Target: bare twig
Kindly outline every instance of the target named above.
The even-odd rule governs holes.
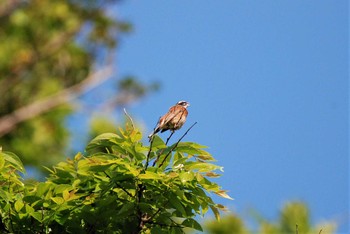
[[[154,214],[150,216],[148,220],[152,220],[162,209],[165,209],[166,205],[171,201],[169,200],[168,199],[165,203],[165,204],[158,208],[158,209]]]
[[[167,139],[165,145],[167,145],[170,139],[174,133],[176,131],[171,131],[171,134],[170,135]]]
[[[119,188],[125,192],[129,197],[133,197],[133,195],[119,184],[117,181],[111,181],[111,184],[113,184],[113,183]],[[111,180],[113,179],[104,171],[104,174]]]
[[[187,134],[197,123],[196,121],[194,124],[192,124],[189,128],[176,143],[167,154],[164,158],[160,164],[158,168],[160,168],[164,163],[167,158],[171,153],[177,146],[180,142]]]
[[[155,161],[154,161],[152,166],[154,167],[158,160],[159,160],[159,156],[163,153],[166,148],[164,148],[159,152],[158,156]],[[169,140],[170,140],[171,136],[175,133],[174,132],[173,130],[172,133],[170,135],[167,139],[165,145],[167,145]],[[152,143],[153,141],[153,136],[152,138]]]
[[[151,140],[149,150],[147,154],[146,162],[145,166],[145,170],[147,170],[149,163],[150,154],[151,152],[154,138],[152,136]]]
[[[296,234],[298,234],[298,224],[296,224]]]
[[[123,110],[125,115],[127,116],[131,123],[132,127],[132,129],[136,129],[134,127],[134,125],[133,121],[131,117],[127,112],[125,108]]]
[[[22,122],[35,117],[52,109],[62,104],[66,103],[97,86],[111,77],[113,70],[112,65],[109,65],[91,74],[85,79],[81,82],[77,84],[63,90],[57,93],[42,99],[29,104],[18,109],[11,113],[4,116],[0,118],[0,137],[8,133],[16,127],[16,125]]]

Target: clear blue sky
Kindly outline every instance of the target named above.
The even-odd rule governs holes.
[[[160,116],[179,100],[186,100],[190,102],[188,122],[175,136],[179,137],[194,121],[199,122],[184,139],[210,146],[209,150],[225,169],[224,175],[218,181],[235,200],[215,199],[241,214],[246,214],[249,208],[254,208],[264,216],[273,219],[277,217],[278,211],[287,200],[304,200],[311,209],[313,221],[318,222],[325,219],[338,221],[341,233],[348,231],[349,209],[349,121],[348,70],[349,34],[348,1],[303,1],[299,0],[287,1],[229,1],[134,1],[124,1],[116,13],[119,18],[130,20],[136,31],[122,40],[118,55],[118,75],[134,74],[147,83],[158,79],[162,84],[162,90],[135,105],[130,109],[131,114],[146,125],[148,134]]]

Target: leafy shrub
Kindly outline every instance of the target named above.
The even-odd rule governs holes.
[[[221,187],[209,178],[221,176],[215,172],[223,169],[212,163],[214,159],[208,152],[204,150],[204,146],[191,142],[180,142],[167,146],[160,137],[156,135],[149,146],[145,145],[141,142],[142,136],[141,132],[127,125],[126,129],[120,129],[118,134],[112,133],[106,133],[98,136],[88,144],[84,153],[79,153],[72,159],[68,159],[49,169],[50,174],[45,182],[34,182],[24,184],[20,173],[24,173],[24,168],[19,158],[10,152],[0,152],[0,231],[18,233],[127,233],[183,233],[183,229],[187,227],[202,231],[201,225],[194,219],[196,215],[204,215],[210,208],[218,219],[220,209],[226,208],[214,202],[210,195],[214,193],[222,197],[231,199]]]

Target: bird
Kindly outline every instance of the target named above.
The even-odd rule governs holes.
[[[168,130],[170,130],[173,134],[174,132],[182,127],[186,121],[187,116],[188,114],[187,107],[190,106],[190,103],[186,101],[178,101],[174,106],[170,107],[169,111],[164,115],[160,118],[155,128],[152,133],[148,136],[148,137],[151,142],[152,137],[160,131],[162,133]]]

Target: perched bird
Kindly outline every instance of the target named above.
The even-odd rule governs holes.
[[[160,131],[163,132],[168,130],[172,131],[172,133],[176,130],[180,129],[184,124],[185,123],[188,112],[186,108],[191,105],[188,102],[184,101],[180,101],[177,103],[169,109],[168,113],[167,113],[160,118],[154,130],[148,137],[151,140],[154,135]]]

